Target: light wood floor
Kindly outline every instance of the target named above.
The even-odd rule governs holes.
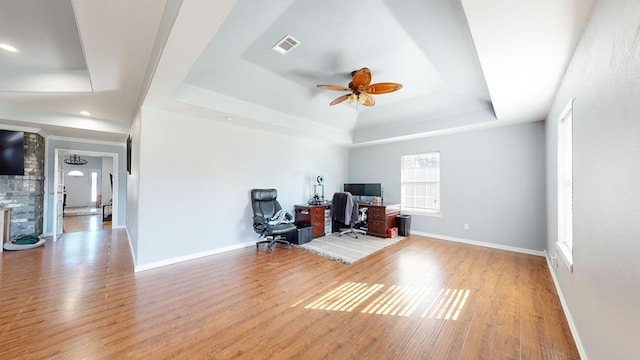
[[[102,221],[102,217],[101,213],[94,215],[66,216],[63,219],[63,223],[64,233],[68,233],[90,231],[104,229],[111,229],[112,223],[111,221]]]
[[[579,359],[578,355],[545,262],[543,258],[413,236],[352,265],[344,265],[296,248],[277,246],[273,253],[250,247],[135,274],[124,229],[65,234],[61,240],[36,249],[2,253],[0,261],[0,359],[41,359],[462,359]]]

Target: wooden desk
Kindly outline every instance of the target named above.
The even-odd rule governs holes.
[[[327,226],[331,226],[331,220],[330,215],[325,217],[325,213],[330,209],[330,204],[323,205],[294,205],[294,213],[295,223],[307,224],[312,226],[312,238],[320,237],[325,235],[325,230]]]
[[[359,203],[360,208],[368,207],[367,214],[367,226],[369,235],[386,238],[388,229],[396,226],[396,216],[400,214],[400,208],[399,204],[387,204],[381,203],[377,204],[363,203]],[[332,226],[330,232],[334,231],[333,225],[329,216],[324,217],[326,212],[331,208],[329,203],[324,205],[294,205],[295,222],[310,225],[312,226],[312,237],[314,238],[326,235],[325,234],[328,226]]]
[[[399,204],[387,204],[381,203],[377,204],[371,203],[359,203],[359,208],[368,208],[367,213],[367,219],[368,235],[386,238],[388,229],[396,226],[396,216],[400,214],[400,208]]]

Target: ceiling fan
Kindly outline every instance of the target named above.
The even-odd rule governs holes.
[[[375,105],[375,100],[372,95],[383,94],[393,92],[402,88],[402,85],[398,83],[386,82],[371,84],[371,75],[370,70],[366,67],[351,72],[352,80],[347,87],[336,85],[317,85],[318,88],[341,91],[349,91],[350,93],[341,96],[332,101],[329,105],[335,105],[347,100],[351,103],[357,102],[358,103],[365,106],[371,106]]]

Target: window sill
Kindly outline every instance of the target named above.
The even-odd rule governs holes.
[[[401,208],[401,214],[421,216],[440,217],[441,217],[441,213],[440,211],[428,210],[419,209],[407,208]]]
[[[568,270],[571,272],[573,272],[574,265],[573,260],[572,251],[565,244],[558,242],[556,242],[556,247],[560,256],[563,260],[567,266]]]

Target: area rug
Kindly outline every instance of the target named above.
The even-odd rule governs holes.
[[[401,241],[406,238],[400,236],[392,238],[382,238],[359,234],[357,239],[345,234],[339,237],[336,233],[327,236],[316,238],[309,242],[298,246],[301,248],[346,264],[351,264],[380,250]]]

